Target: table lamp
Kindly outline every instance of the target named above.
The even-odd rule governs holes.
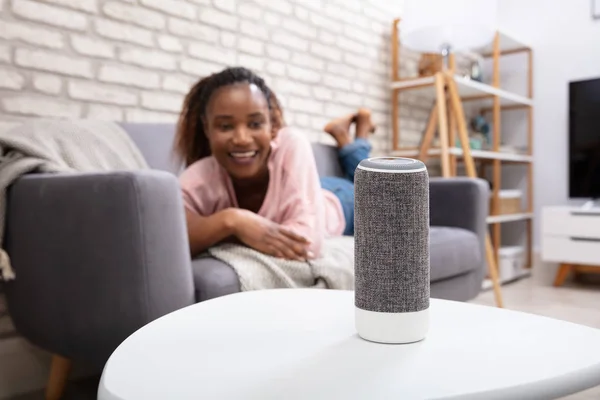
[[[426,160],[437,124],[440,143],[442,176],[450,178],[450,163],[447,108],[450,108],[451,120],[456,124],[463,152],[462,156],[467,176],[476,178],[477,174],[471,152],[463,108],[453,72],[449,67],[449,56],[451,51],[475,50],[488,44],[493,40],[497,30],[496,22],[497,0],[405,0],[400,29],[400,38],[402,45],[414,51],[432,53],[441,53],[444,59],[443,70],[435,74],[436,104],[433,109],[428,126],[422,141],[419,157],[422,161]],[[485,239],[486,260],[495,295],[497,307],[502,307],[502,298],[492,243],[487,232]]]
[[[402,16],[402,26],[400,32],[400,38],[403,45],[415,51],[431,53],[440,53],[444,56],[446,69],[449,52],[475,49],[483,47],[492,41],[496,30],[497,0],[405,0]]]

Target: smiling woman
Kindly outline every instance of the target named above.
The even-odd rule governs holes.
[[[178,126],[176,150],[187,166],[180,179],[186,213],[190,251],[195,255],[216,244],[227,241],[237,241],[266,254],[288,259],[304,260],[318,257],[324,237],[348,233],[353,217],[353,190],[351,181],[338,178],[320,181],[309,141],[302,135],[284,126],[282,110],[277,99],[261,78],[245,68],[229,68],[201,80],[192,88],[185,101]],[[348,173],[353,174],[355,164],[368,155],[369,146],[366,140],[351,142],[348,131],[352,122],[357,121],[357,136],[366,134],[374,129],[368,112],[362,111],[329,123],[325,128],[340,144],[340,157],[350,158]]]

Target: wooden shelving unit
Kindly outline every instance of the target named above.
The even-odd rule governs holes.
[[[532,264],[533,189],[533,50],[503,32],[497,32],[494,42],[476,53],[483,57],[492,60],[492,84],[483,83],[455,74],[452,77],[456,84],[462,103],[476,104],[482,114],[490,113],[493,136],[492,149],[480,150],[471,149],[471,155],[478,164],[478,171],[488,170],[491,174],[492,196],[490,215],[487,219],[490,229],[496,262],[498,264],[498,250],[501,245],[502,223],[517,222],[526,224],[526,265],[529,269]],[[405,78],[399,76],[400,51],[399,30],[399,19],[393,23],[392,38],[392,80],[390,87],[392,94],[392,141],[392,155],[419,158],[420,148],[404,148],[400,146],[400,106],[399,95],[403,92],[435,94],[435,80],[434,76]],[[526,169],[526,207],[520,213],[503,215],[499,213],[500,207],[499,193],[502,187],[502,168],[507,165],[523,165]],[[516,110],[524,110],[527,118],[526,151],[521,153],[503,152],[500,145],[502,133],[501,128],[501,116]],[[503,89],[500,80],[500,57],[518,53],[523,53],[527,56],[526,74],[527,79],[526,96]],[[452,124],[449,120],[450,145],[448,152],[452,171],[457,171],[456,165],[462,161],[463,149],[455,146],[455,133]],[[442,152],[440,148],[431,148],[425,153],[429,157],[440,157]],[[451,58],[451,70],[455,61]]]

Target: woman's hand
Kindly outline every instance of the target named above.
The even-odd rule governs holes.
[[[307,238],[301,236],[278,224],[247,210],[238,209],[236,214],[234,228],[234,234],[241,242],[250,247],[263,253],[280,258],[292,260],[304,261],[313,256],[308,249],[310,242]]]

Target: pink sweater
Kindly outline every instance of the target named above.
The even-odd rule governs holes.
[[[267,192],[258,215],[285,226],[312,241],[311,251],[318,256],[324,237],[341,235],[346,227],[342,208],[338,198],[333,193],[321,188],[311,145],[307,138],[289,128],[283,128],[271,143],[271,152],[268,163],[270,178]],[[203,216],[209,216],[224,209],[238,206],[231,179],[213,156],[200,160],[189,166],[180,177],[184,203],[188,209]]]

